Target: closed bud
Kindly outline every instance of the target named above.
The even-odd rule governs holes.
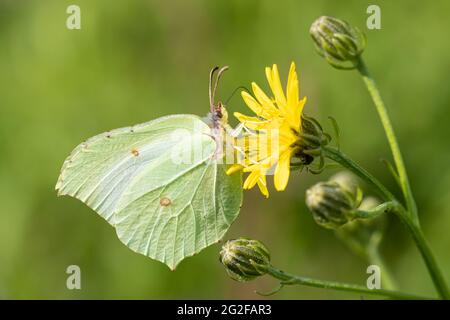
[[[334,67],[344,69],[352,69],[357,67],[360,54],[363,52],[366,44],[366,39],[364,33],[357,28],[350,25],[346,22],[332,17],[323,16],[314,21],[310,29],[310,34],[315,44],[318,53],[322,56]]]
[[[319,182],[306,191],[306,204],[312,213],[314,220],[320,225],[326,228],[335,229],[345,224],[353,219],[352,212],[357,208],[360,196],[359,197],[359,192],[352,192],[345,188],[335,181],[328,181],[326,182]]]
[[[372,196],[367,196],[369,197],[365,197],[361,202],[358,209],[361,210],[365,210],[365,211],[374,209],[376,207],[381,204],[380,200]]]
[[[260,241],[243,238],[236,239],[227,241],[223,246],[221,251],[219,260],[225,267],[227,272],[232,279],[243,282],[251,280],[259,276],[266,274],[268,269],[270,266],[270,254],[268,250]]]
[[[330,177],[329,181],[333,181],[337,183],[342,187],[352,194],[356,194],[358,192],[359,186],[359,181],[357,177],[352,173],[348,171],[341,171],[337,173]]]

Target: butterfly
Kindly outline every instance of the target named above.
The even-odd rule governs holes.
[[[172,270],[184,259],[219,241],[225,234],[239,213],[242,202],[242,176],[237,174],[227,176],[226,171],[227,164],[222,161],[224,156],[222,148],[228,127],[226,109],[221,103],[215,104],[214,99],[218,81],[227,67],[220,69],[216,67],[210,72],[209,97],[211,109],[207,119],[188,114],[171,115],[133,126],[112,130],[95,136],[78,145],[64,162],[55,188],[59,195],[67,195],[78,199],[94,210],[115,228],[118,238],[132,250],[164,263]],[[216,72],[214,88],[212,85]]]

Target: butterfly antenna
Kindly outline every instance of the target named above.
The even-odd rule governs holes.
[[[214,75],[219,68],[220,67],[216,66],[210,71],[209,86],[209,94],[210,110],[213,115],[215,107],[214,104],[214,100],[215,90],[214,88],[214,92],[212,88],[213,84]]]
[[[237,91],[241,89],[246,92],[249,93],[250,93],[250,92],[247,87],[243,86],[238,86],[240,87],[235,88],[228,98],[225,103],[225,106],[227,106],[229,101],[233,98]]]
[[[215,96],[220,79],[224,72],[228,70],[229,68],[228,66],[224,66],[218,71],[217,76],[215,80],[214,88],[212,94],[212,98],[214,103],[215,97]]]

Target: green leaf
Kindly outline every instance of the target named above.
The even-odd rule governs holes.
[[[83,201],[115,227],[120,240],[133,250],[164,263],[172,269],[186,257],[191,256],[221,239],[237,216],[242,202],[241,176],[237,174],[230,176],[225,175],[226,167],[215,159],[216,143],[211,134],[211,130],[199,117],[191,115],[174,115],[160,118],[137,126],[118,129],[98,135],[79,145],[65,161],[56,186],[59,195],[69,195]]]

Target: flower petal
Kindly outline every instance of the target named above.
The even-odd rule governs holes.
[[[264,111],[264,110],[260,104],[247,92],[246,91],[242,91],[241,94],[242,97],[247,106],[258,116],[263,117]]]
[[[260,172],[259,170],[255,170],[250,173],[246,179],[243,186],[244,189],[250,189],[254,187],[258,181],[260,177]]]
[[[290,172],[290,165],[291,151],[292,150],[288,149],[280,155],[280,156],[276,169],[275,168],[274,184],[277,191],[284,191],[288,183]]]
[[[267,187],[266,176],[264,175],[262,175],[258,181],[257,183],[261,193],[267,198],[269,197],[269,193]]]
[[[260,103],[264,110],[270,117],[271,118],[275,116],[278,116],[279,112],[279,111],[275,106],[272,101],[263,91],[254,81],[252,84],[252,89],[259,103]],[[269,117],[264,117],[267,118]]]
[[[278,69],[276,64],[274,64],[272,68],[268,67],[267,66],[265,70],[266,72],[266,76],[270,86],[275,98],[275,100],[279,109],[285,111],[286,104],[286,100],[282,87],[279,75]]]
[[[243,166],[240,164],[234,164],[232,165],[227,169],[226,174],[229,175],[233,174],[234,173],[243,169]]]
[[[287,94],[287,102],[288,106],[294,105],[298,103],[299,97],[299,85],[298,78],[296,70],[296,67],[294,62],[292,62],[290,68],[288,78],[287,86],[286,90]]]
[[[293,125],[295,129],[300,132],[301,126],[301,117],[303,110],[304,107],[308,98],[305,97],[299,101],[298,102],[297,104],[294,112],[292,122],[293,120]]]
[[[238,112],[235,112],[234,115],[241,123],[243,123],[246,128],[253,130],[262,130],[266,128],[270,123],[268,120],[262,120],[256,117],[247,116],[242,114]]]

